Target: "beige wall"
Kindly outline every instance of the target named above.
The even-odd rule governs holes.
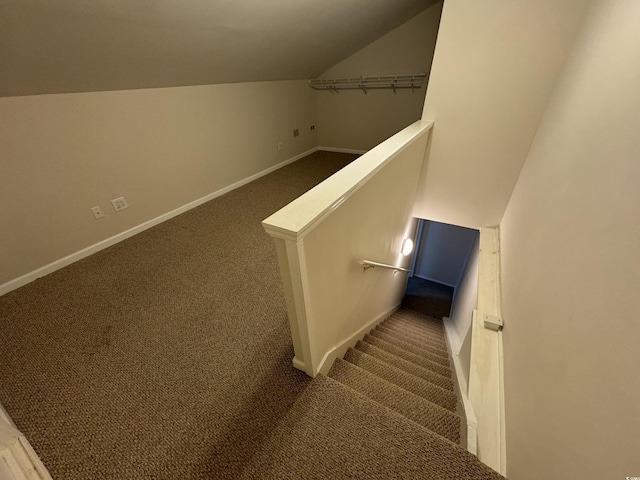
[[[462,277],[456,290],[449,321],[453,324],[455,332],[457,335],[455,347],[460,348],[468,333],[471,326],[473,310],[477,308],[478,288],[478,268],[479,246],[479,234],[473,243],[463,272]],[[465,366],[467,382],[469,365],[468,360]],[[460,353],[454,347],[454,353]]]
[[[367,95],[360,91],[340,91],[339,96],[325,91],[317,91],[318,125],[319,146],[363,150],[368,150],[413,122],[420,119],[426,91],[424,87],[413,93],[409,90],[399,90],[395,96],[391,90],[370,91]],[[349,78],[371,75],[415,73],[428,73],[434,52],[442,3],[438,3],[394,30],[336,65],[321,75],[320,78]]]
[[[635,0],[596,0],[571,57],[549,103],[501,225],[508,476],[510,480],[579,478],[586,480],[621,479],[640,475],[640,349],[637,344],[640,338],[640,135],[640,48],[640,4]]]
[[[264,170],[316,146],[316,136],[308,127],[316,122],[315,95],[304,80],[89,93],[0,98],[0,141],[2,158],[0,162],[0,224],[2,228],[2,248],[0,252],[0,286],[9,281]],[[115,213],[109,200],[124,195],[131,208]],[[90,209],[99,204],[107,216],[95,221]],[[293,128],[300,128],[300,137],[293,138]],[[284,141],[284,151],[278,151],[276,144]]]
[[[501,218],[542,114],[544,106],[571,45],[584,11],[586,0],[547,0],[533,1],[527,0],[470,2],[466,0],[447,0],[444,7],[433,65],[422,119],[435,121],[428,163],[421,180],[420,198],[414,213],[418,217],[475,228],[497,225]]]

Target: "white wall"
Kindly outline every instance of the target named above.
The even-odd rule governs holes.
[[[461,279],[456,290],[449,319],[449,321],[454,325],[457,336],[458,346],[459,348],[466,337],[471,325],[473,310],[477,307],[478,287],[478,265],[479,243],[479,235],[476,235],[470,249],[468,258],[463,270]],[[460,352],[453,350],[456,354]]]
[[[588,480],[627,478],[640,475],[640,349],[637,344],[640,337],[640,135],[640,28],[640,3],[635,0],[596,0],[546,110],[501,225],[502,264],[508,477],[513,480],[578,478]]]
[[[457,287],[461,279],[471,249],[477,241],[478,231],[438,222],[424,221],[420,242],[417,248],[417,254],[414,275],[426,279],[450,286]]]
[[[486,1],[447,0],[444,6],[436,50],[422,119],[435,121],[427,167],[423,171],[419,200],[414,211],[416,217],[475,228],[498,225],[534,135],[546,102],[571,45],[583,14],[587,0],[538,0]]]
[[[391,90],[372,90],[366,95],[360,91],[340,91],[339,96],[325,91],[317,91],[318,125],[318,139],[321,146],[328,147],[367,150],[371,148],[420,118],[426,91],[425,87],[413,93],[409,90],[399,90],[395,96]],[[351,78],[366,75],[428,73],[433,57],[442,3],[438,3],[336,65],[321,75],[320,78]]]
[[[88,93],[0,98],[0,142],[2,154],[0,165],[0,224],[2,228],[2,248],[0,252],[0,286],[18,277],[232,184],[315,147],[317,143],[315,134],[308,127],[316,122],[315,95],[304,80]],[[109,200],[124,195],[131,208],[118,213],[114,212]],[[90,209],[99,204],[107,216],[95,221]],[[293,128],[299,128],[301,136],[293,138]],[[284,151],[277,151],[278,141],[284,142]]]

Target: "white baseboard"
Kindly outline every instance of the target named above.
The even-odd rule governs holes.
[[[324,374],[328,373],[336,358],[342,358],[346,352],[350,347],[354,347],[358,340],[362,340],[362,338],[380,323],[400,308],[401,304],[398,304],[393,307],[383,312],[370,321],[351,335],[343,339],[327,352],[326,352],[319,365],[318,372]]]
[[[455,351],[459,351],[459,346],[456,348],[455,344],[460,342],[458,335],[454,327],[451,322],[444,322],[445,330],[445,336],[449,349],[452,354],[452,359],[458,387],[466,419],[467,449],[470,453],[477,456],[477,430],[478,424],[476,415],[468,395],[468,386],[463,373],[463,368],[458,355]]]
[[[351,149],[335,147],[325,147],[321,146],[316,148],[318,149],[316,150],[323,151],[334,152],[339,153],[356,154],[361,155],[367,152],[367,150]]]
[[[296,161],[318,150],[318,148],[313,148],[288,159],[280,163],[191,202],[111,237],[55,261],[12,280],[0,285],[0,296],[25,285],[37,279],[69,265],[95,253],[111,246],[152,227],[216,198]]]

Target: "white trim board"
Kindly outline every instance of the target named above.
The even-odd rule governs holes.
[[[67,266],[124,240],[207,202],[277,170],[298,160],[319,150],[318,146],[313,148],[257,173],[182,206],[129,229],[62,258],[5,283],[0,286],[0,296],[25,285],[37,279]]]
[[[0,478],[4,480],[53,480],[46,468],[42,463],[25,436],[15,428],[16,427],[0,403]]]
[[[318,149],[316,150],[323,151],[340,153],[355,154],[361,155],[367,152],[367,150],[352,149],[336,147],[325,147],[321,146],[316,148]]]
[[[495,228],[481,228],[478,274],[478,301],[472,324],[471,363],[470,367],[468,395],[473,405],[477,419],[478,459],[503,475],[506,475],[506,440],[504,424],[505,413],[502,344],[502,332],[484,328],[483,318],[485,314],[501,317],[500,262],[499,229]]]
[[[464,410],[466,419],[467,437],[467,442],[466,449],[472,454],[477,456],[477,418],[471,402],[468,395],[468,385],[463,373],[463,367],[458,355],[453,351],[459,351],[460,347],[460,340],[455,328],[451,322],[444,321],[445,331],[445,337],[451,354],[458,387]]]

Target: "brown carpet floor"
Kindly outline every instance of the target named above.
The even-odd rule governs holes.
[[[310,379],[290,366],[293,354],[274,245],[259,223],[266,217],[356,157],[349,155],[319,152],[245,186],[0,298],[0,400],[21,431],[27,436],[55,479],[237,479],[252,456],[265,444],[278,423],[310,383]]]

